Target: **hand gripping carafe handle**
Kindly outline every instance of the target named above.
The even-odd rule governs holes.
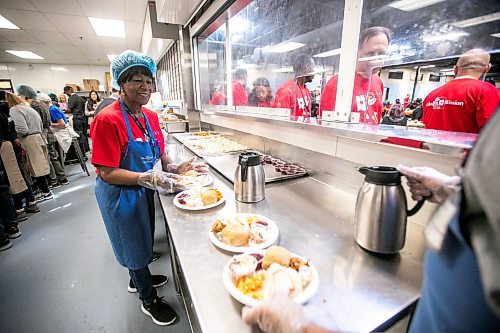
[[[247,178],[248,168],[248,158],[247,156],[243,156],[241,159],[240,163],[241,169],[241,180],[242,182],[246,182]]]
[[[421,208],[425,202],[427,198],[426,196],[416,203],[416,204],[413,208],[408,211],[407,212],[407,216],[411,216],[417,213]]]

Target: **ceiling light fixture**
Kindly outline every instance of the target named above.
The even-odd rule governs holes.
[[[328,57],[340,54],[341,50],[342,49],[338,48],[336,49],[335,49],[324,52],[314,55],[312,56],[314,57],[321,58]]]
[[[273,69],[272,72],[279,73],[292,73],[294,72],[292,67],[282,67],[284,68]]]
[[[412,0],[403,0],[399,1],[396,1],[389,4],[388,6],[401,10],[406,11],[412,11],[425,7],[441,2],[445,1],[443,0],[422,0],[418,1]]]
[[[269,52],[276,53],[283,53],[287,52],[300,48],[304,47],[306,44],[295,42],[287,42],[273,46],[271,46]]]
[[[92,17],[88,17],[89,20],[94,30],[98,36],[107,37],[111,37],[124,38],[126,37],[125,30],[125,25],[124,21],[119,20],[105,19]]]
[[[10,21],[1,15],[0,16],[0,28],[5,29],[20,29],[20,28]]]
[[[26,51],[10,50],[5,50],[5,51],[18,57],[26,59],[43,60],[44,58],[30,51]]]
[[[68,72],[68,69],[64,67],[58,66],[51,66],[51,70],[56,71],[64,72]]]
[[[437,66],[435,65],[424,65],[426,66],[421,66],[420,69],[433,68]]]
[[[455,41],[459,39],[461,37],[469,35],[470,34],[462,31],[457,31],[455,32],[451,32],[446,34],[440,35],[429,36],[429,35],[425,36],[424,35],[422,39],[426,42],[429,43],[440,41],[450,40]]]
[[[118,56],[115,54],[110,54],[108,55],[107,56],[108,60],[111,62]]]
[[[490,14],[481,16],[468,19],[451,23],[453,26],[461,28],[469,27],[477,25],[494,21],[500,20],[500,12]]]
[[[500,38],[500,33],[495,33],[490,35],[493,37]]]

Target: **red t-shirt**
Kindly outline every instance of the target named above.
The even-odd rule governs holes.
[[[356,73],[354,83],[351,112],[360,112],[360,122],[365,122],[379,125],[383,108],[383,83],[378,75],[372,75],[371,86],[368,78]],[[328,82],[323,91],[318,112],[318,117],[321,117],[322,111],[335,111],[336,97],[338,82],[338,75],[334,75]],[[365,100],[368,91],[368,101]]]
[[[127,147],[128,141],[128,133],[118,100],[102,110],[94,119],[90,128],[90,133],[92,140],[92,164],[116,168],[119,166]],[[143,108],[142,111],[147,118],[154,136],[158,140],[161,152],[164,152],[164,140],[159,123],[158,116],[152,111]],[[145,143],[147,140],[131,116],[127,114],[134,140],[142,139]],[[138,119],[145,128],[145,118]]]
[[[248,95],[246,91],[244,86],[239,82],[237,81],[233,81],[233,105],[236,106],[246,106],[248,102]]]
[[[215,94],[209,102],[210,105],[222,105],[226,104],[226,97],[224,94],[220,93],[219,94]]]
[[[291,111],[291,117],[309,117],[310,115],[312,99],[311,94],[308,88],[304,85],[300,85],[296,83],[296,81],[291,79],[284,83],[282,87],[277,91],[272,107],[277,108],[289,108]]]
[[[426,96],[423,103],[423,114],[422,121],[428,129],[433,129],[459,132],[478,133],[494,113],[499,103],[499,98],[495,87],[489,83],[471,78],[455,78],[455,79],[436,89]]]

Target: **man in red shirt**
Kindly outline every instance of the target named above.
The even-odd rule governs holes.
[[[246,106],[248,101],[248,95],[246,90],[247,76],[247,71],[244,69],[236,69],[234,76],[235,80],[233,82],[233,106]]]
[[[480,80],[481,76],[489,71],[491,67],[489,54],[486,51],[478,49],[474,49],[467,52],[458,60],[454,70],[456,77],[451,81],[433,91],[424,99],[423,106],[423,116],[422,120],[427,129],[432,129],[472,133],[478,133],[494,113],[499,103],[499,98],[495,87],[488,83]]]
[[[383,107],[383,83],[379,76],[377,75],[384,63],[385,57],[390,44],[391,34],[387,28],[381,27],[371,27],[361,32],[359,42],[358,59],[355,76],[351,112],[360,112],[360,122],[376,124],[380,123]],[[318,114],[318,118],[321,118],[322,111],[335,111],[338,75],[334,75],[328,82],[323,91]]]
[[[310,91],[305,84],[312,81],[314,77],[314,69],[315,63],[311,56],[302,53],[301,55],[297,56],[293,64],[293,67],[295,75],[294,79],[291,79],[284,83],[283,86],[278,89],[272,107],[277,108],[289,108],[291,111],[291,119],[296,121],[298,117],[310,117],[312,99]]]

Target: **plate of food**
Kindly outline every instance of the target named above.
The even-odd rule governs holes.
[[[214,180],[210,175],[206,174],[198,173],[198,172],[194,170],[189,170],[191,171],[188,171],[182,175],[181,174],[182,178],[177,182],[187,188],[200,187],[204,187],[208,186],[212,184]]]
[[[173,200],[174,205],[179,208],[187,210],[202,210],[212,208],[217,206],[223,203],[225,199],[221,191],[215,188],[211,187],[196,187],[181,192],[176,195]]]
[[[258,214],[240,213],[232,216],[216,220],[210,228],[209,237],[213,244],[218,247],[229,252],[240,253],[246,252],[252,249],[264,249],[275,243],[279,235],[279,230],[276,224],[270,219]]]
[[[291,297],[295,302],[303,304],[310,300],[318,290],[319,284],[319,278],[318,273],[314,266],[306,259],[279,246],[272,246],[265,250],[254,250],[233,256],[223,270],[223,282],[226,289],[234,299],[247,306],[258,306],[265,300],[271,298],[274,294],[281,293],[285,294]]]

